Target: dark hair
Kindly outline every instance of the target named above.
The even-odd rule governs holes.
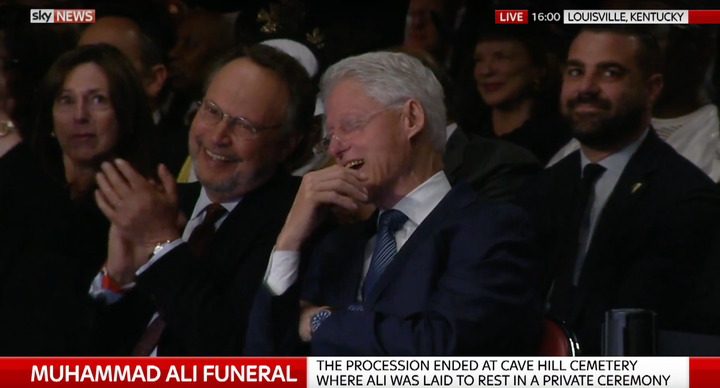
[[[643,75],[647,78],[654,74],[658,74],[662,72],[661,53],[658,43],[655,37],[647,27],[635,25],[584,25],[577,34],[582,32],[607,33],[636,37],[639,43],[636,57],[637,63]]]
[[[491,121],[491,110],[486,104],[480,95],[474,75],[475,63],[474,55],[477,45],[482,42],[494,40],[519,42],[527,51],[531,62],[534,67],[544,70],[544,74],[532,92],[533,106],[531,116],[534,120],[551,120],[559,114],[559,99],[561,82],[559,62],[560,52],[564,50],[565,46],[560,38],[554,35],[552,31],[545,25],[531,25],[514,28],[519,26],[489,24],[484,26],[476,33],[477,39],[458,70],[455,94],[455,104],[457,112],[459,125],[470,130],[478,127],[480,132],[489,130],[485,124]]]
[[[283,130],[287,133],[292,132],[303,134],[311,127],[314,114],[317,92],[307,72],[298,61],[291,56],[281,51],[267,45],[257,44],[248,48],[238,47],[233,49],[218,61],[207,80],[204,90],[206,92],[211,82],[220,69],[232,61],[246,57],[259,66],[272,71],[284,81],[288,88],[289,98]]]
[[[118,123],[118,142],[110,155],[105,158],[118,157],[127,160],[140,172],[146,176],[154,176],[156,169],[154,150],[156,131],[145,93],[139,77],[130,61],[115,47],[105,44],[78,47],[64,54],[55,62],[46,75],[38,102],[38,111],[34,135],[32,142],[34,150],[46,169],[58,180],[64,180],[64,175],[58,176],[62,171],[61,166],[62,152],[56,139],[51,136],[54,129],[53,108],[56,100],[62,90],[67,76],[79,65],[93,63],[102,68],[108,80],[111,103]],[[98,166],[104,160],[98,160]]]
[[[559,50],[551,45],[552,34],[545,26],[537,25],[523,26],[516,28],[518,26],[504,25],[492,25],[485,28],[479,33],[478,38],[474,47],[483,42],[492,40],[515,41],[519,42],[524,46],[528,53],[532,64],[537,67],[546,69],[551,66],[553,62],[557,62],[556,54]]]

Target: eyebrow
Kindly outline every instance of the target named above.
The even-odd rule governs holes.
[[[102,88],[94,88],[86,91],[86,93],[92,93],[105,92],[106,90]],[[61,93],[69,92],[73,92],[73,90],[65,88],[64,87],[61,91]]]
[[[611,68],[617,68],[623,71],[627,71],[627,67],[618,62],[612,61],[607,61],[601,62],[594,66],[599,69],[604,70]],[[565,67],[577,67],[584,68],[586,67],[584,63],[578,60],[569,60],[565,62]]]

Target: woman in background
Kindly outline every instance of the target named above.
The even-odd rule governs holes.
[[[106,258],[109,223],[94,203],[95,175],[102,163],[119,157],[127,160],[149,177],[158,168],[153,159],[154,126],[142,85],[131,63],[113,46],[99,45],[79,47],[62,55],[48,71],[38,101],[36,123],[31,139],[20,139],[17,131],[0,136],[0,243],[4,253],[0,259],[0,331],[0,352],[4,355],[68,355],[91,354],[92,341],[89,336],[92,318],[87,288]]]
[[[463,127],[485,136],[503,139],[528,149],[544,164],[570,139],[570,135],[560,119],[558,106],[560,85],[559,70],[555,53],[561,48],[553,48],[548,44],[550,33],[534,26],[520,29],[494,25],[480,33],[473,55],[472,82],[463,82],[468,86],[460,97],[460,122]]]

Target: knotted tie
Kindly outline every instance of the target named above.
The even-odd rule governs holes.
[[[217,222],[227,211],[223,206],[217,203],[212,203],[204,209],[205,215],[203,221],[197,226],[193,230],[187,242],[191,250],[198,259],[204,258],[216,231],[215,226]],[[161,314],[149,324],[141,338],[136,345],[132,353],[133,356],[149,356],[158,344],[166,323]]]
[[[398,210],[393,209],[382,213],[379,219],[378,232],[376,238],[376,243],[370,265],[364,281],[362,293],[364,301],[368,300],[369,296],[377,282],[385,270],[395,257],[397,253],[397,248],[394,233],[402,227],[408,218],[405,214]],[[349,309],[355,311],[362,311],[362,305],[354,304]]]
[[[606,171],[605,167],[591,163],[584,167],[576,198],[573,207],[567,233],[563,238],[562,247],[559,258],[559,270],[557,274],[550,301],[552,314],[564,320],[568,317],[574,308],[575,302],[575,288],[573,284],[573,275],[578,262],[578,258],[581,251],[580,240],[580,233],[583,226],[583,219],[589,225],[588,209],[591,204],[590,200],[593,195],[595,181]]]

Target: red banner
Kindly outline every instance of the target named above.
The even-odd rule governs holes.
[[[263,387],[307,387],[307,362],[305,358],[5,358],[0,360],[0,388],[41,387],[77,387],[81,384],[96,387],[133,387],[150,385],[161,387],[206,387],[227,384]]]

